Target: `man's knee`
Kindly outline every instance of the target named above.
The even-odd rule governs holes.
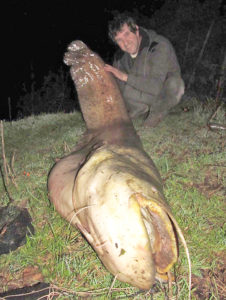
[[[179,103],[180,100],[183,94],[184,94],[185,86],[184,82],[182,78],[178,76],[172,76],[168,78],[165,83],[165,94],[167,98],[167,96],[170,98],[175,99],[175,104]]]
[[[130,117],[133,119],[133,118],[137,118],[142,116],[146,116],[149,110],[149,106],[147,104],[140,102],[132,100],[125,99],[127,109],[128,112]]]

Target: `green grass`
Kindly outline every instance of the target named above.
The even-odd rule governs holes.
[[[53,164],[55,159],[69,153],[76,144],[85,128],[81,113],[75,112],[70,114],[57,114],[34,116],[11,123],[3,121],[4,131],[5,150],[8,163],[14,157],[13,169],[16,186],[10,181],[7,185],[8,192],[17,204],[24,203],[32,216],[35,234],[27,238],[27,243],[13,252],[0,256],[0,278],[5,278],[0,285],[0,292],[8,289],[11,282],[19,281],[25,268],[37,266],[45,282],[51,283],[67,292],[58,299],[73,299],[76,292],[91,290],[103,289],[97,299],[106,299],[108,291],[114,279],[112,275],[103,267],[96,254],[78,231],[61,218],[49,202],[47,192],[47,181],[48,173]],[[223,131],[210,131],[205,125],[211,111],[210,101],[205,107],[192,100],[188,103],[189,111],[185,112],[179,107],[164,120],[158,127],[151,129],[144,129],[138,120],[134,125],[141,138],[145,149],[157,166],[163,179],[165,194],[175,216],[184,233],[190,252],[192,264],[192,273],[195,278],[203,278],[209,283],[208,290],[208,299],[221,299],[222,294],[220,273],[225,255],[226,244],[225,235],[225,172],[226,168],[225,135]],[[158,285],[152,298],[150,294],[136,294],[139,290],[116,280],[111,295],[113,300],[134,293],[133,299],[165,299],[164,286]],[[186,299],[188,294],[187,279],[188,272],[185,254],[182,246],[180,246],[180,257],[175,267],[177,284],[173,286],[173,294],[178,293],[178,299]],[[9,200],[1,179],[0,184],[0,206],[6,205]],[[216,121],[222,123],[225,112],[221,107],[216,117]],[[193,300],[197,296],[193,291]]]

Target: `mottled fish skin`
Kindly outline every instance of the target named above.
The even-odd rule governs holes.
[[[145,152],[138,136],[128,115],[122,96],[112,75],[104,70],[104,61],[81,41],[75,41],[70,44],[64,58],[64,62],[70,67],[71,75],[76,87],[83,116],[88,130],[76,150],[56,163],[50,172],[48,182],[49,195],[58,212],[67,220],[81,231],[95,250],[106,268],[120,280],[142,289],[150,289],[154,282],[157,275],[160,277],[169,271],[177,259],[178,253],[177,237],[174,228],[178,226],[163,195],[162,182],[158,171],[150,157]]]
[[[75,41],[70,44],[68,48],[69,51],[65,54],[64,61],[67,65],[71,66],[71,75],[76,87],[79,99],[83,99],[80,102],[81,109],[88,129],[94,129],[107,126],[119,122],[130,122],[125,105],[120,92],[115,81],[110,73],[105,72],[104,68],[104,63],[97,54],[93,52],[81,41]]]

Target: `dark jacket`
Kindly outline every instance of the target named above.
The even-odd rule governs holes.
[[[125,100],[139,101],[150,105],[155,101],[163,86],[164,82],[168,77],[173,75],[180,76],[180,67],[173,47],[169,40],[152,30],[147,30],[140,27],[140,32],[142,39],[139,51],[137,57],[133,59],[129,54],[120,50],[115,55],[113,66],[128,74],[128,78],[127,82],[117,81]]]

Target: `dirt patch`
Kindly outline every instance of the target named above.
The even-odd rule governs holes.
[[[201,270],[202,277],[199,277],[195,275],[192,276],[192,288],[195,289],[194,294],[196,295],[197,299],[204,300],[210,299],[213,294],[218,295],[218,299],[220,300],[224,300],[225,299],[226,291],[226,255],[224,254],[225,255],[220,254],[220,256],[224,256],[223,260],[220,261],[217,265],[214,271],[210,270]]]
[[[0,288],[0,293],[2,293],[6,291],[4,290],[9,290],[8,291],[30,286],[39,282],[43,281],[43,276],[41,272],[39,270],[37,266],[29,266],[24,269],[20,271],[15,272],[12,274],[8,273],[6,270],[0,273],[0,283],[1,281]]]

